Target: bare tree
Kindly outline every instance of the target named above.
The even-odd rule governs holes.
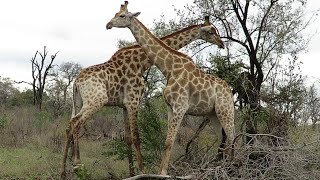
[[[32,86],[33,94],[33,104],[37,106],[40,111],[42,110],[42,106],[44,93],[45,87],[47,80],[49,73],[50,75],[50,70],[54,67],[53,63],[56,56],[58,52],[52,55],[50,59],[47,63],[46,60],[48,53],[48,52],[45,45],[43,51],[43,52],[36,51],[34,55],[31,59],[32,75],[32,82],[21,81],[15,83],[24,83],[28,84]],[[38,61],[37,59],[38,55],[41,57]]]

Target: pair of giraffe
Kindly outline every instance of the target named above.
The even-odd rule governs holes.
[[[81,71],[74,83],[74,98],[72,118],[66,131],[67,135],[67,139],[65,143],[62,172],[62,178],[65,174],[66,160],[71,139],[74,138],[75,164],[80,164],[80,158],[78,138],[79,129],[91,116],[105,105],[118,106],[123,107],[126,127],[127,144],[131,147],[131,142],[134,145],[139,169],[143,173],[143,161],[140,149],[140,144],[137,123],[137,113],[140,99],[143,93],[144,87],[143,73],[153,64],[163,73],[167,80],[167,84],[163,92],[164,97],[168,107],[168,132],[166,140],[164,153],[160,168],[162,174],[167,174],[167,170],[174,141],[181,122],[185,114],[205,116],[215,122],[217,129],[222,126],[227,136],[227,144],[232,144],[234,136],[234,111],[232,94],[226,82],[214,76],[206,74],[202,71],[193,63],[191,58],[175,50],[180,48],[197,39],[202,39],[212,43],[217,44],[220,48],[224,47],[217,31],[209,22],[207,17],[205,23],[199,26],[194,25],[165,37],[162,41],[157,38],[135,17],[141,13],[130,13],[127,9],[128,2],[126,0],[125,3],[110,21],[107,25],[107,29],[114,27],[124,28],[125,27],[129,28],[136,39],[139,45],[121,49],[114,54],[110,61],[105,63],[89,67]]]

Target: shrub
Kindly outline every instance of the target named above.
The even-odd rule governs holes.
[[[0,118],[0,129],[1,129],[5,128],[9,121],[9,118],[5,115],[1,115]]]

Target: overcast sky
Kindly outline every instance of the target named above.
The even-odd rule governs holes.
[[[43,46],[47,46],[50,55],[59,51],[56,60],[57,64],[68,61],[78,62],[84,67],[104,62],[109,59],[116,50],[117,39],[122,39],[133,40],[133,37],[128,29],[112,29],[107,31],[105,27],[106,23],[110,20],[118,9],[123,0],[96,0],[92,1],[84,0],[8,0],[1,2],[0,11],[0,77],[9,77],[18,81],[22,80],[31,81],[30,64],[30,59],[37,50],[43,50]],[[133,12],[137,11],[141,12],[139,19],[148,27],[152,27],[154,19],[159,19],[162,13],[168,19],[175,18],[174,7],[181,9],[185,5],[193,0],[131,0],[129,3],[129,10]],[[302,69],[304,74],[316,78],[320,78],[320,33],[317,33],[310,43],[309,52],[300,56],[301,60],[304,62]],[[320,7],[320,0],[309,0],[309,9],[314,10]],[[309,31],[314,33],[316,29],[320,30],[320,20],[308,28]]]

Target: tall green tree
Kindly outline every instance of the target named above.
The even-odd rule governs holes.
[[[247,104],[253,112],[247,127],[249,132],[255,133],[256,129],[251,121],[255,119],[254,113],[260,106],[261,98],[260,94],[263,82],[264,82],[277,63],[281,61],[286,56],[285,60],[293,60],[301,52],[307,49],[308,39],[302,31],[314,20],[316,12],[312,13],[309,17],[306,13],[307,0],[259,0],[255,1],[249,0],[222,0],[218,1],[208,0],[194,0],[192,4],[185,6],[185,9],[176,10],[178,19],[177,24],[187,24],[203,17],[203,15],[209,15],[220,33],[221,37],[225,40],[226,50],[217,55],[225,55],[225,60],[231,62],[242,62],[244,71],[249,82],[250,86],[251,97],[243,97],[249,100]]]

